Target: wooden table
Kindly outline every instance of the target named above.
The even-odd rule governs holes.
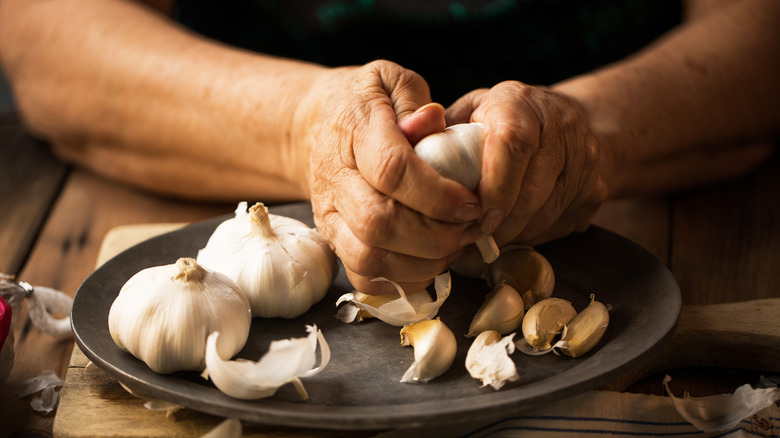
[[[127,224],[197,221],[231,212],[235,205],[195,203],[163,198],[133,190],[70,167],[52,157],[45,144],[28,135],[13,114],[0,115],[0,270],[33,284],[52,287],[73,295],[82,281],[93,271],[101,240],[111,228]],[[625,236],[643,246],[668,265],[678,282],[686,305],[721,303],[780,297],[780,168],[780,157],[776,157],[752,174],[739,180],[700,190],[654,199],[609,201],[600,211],[595,223]],[[35,414],[27,402],[14,396],[12,388],[45,369],[54,369],[59,376],[65,376],[74,342],[57,341],[33,328],[24,310],[14,315],[15,361],[11,376],[0,388],[0,436],[51,436],[54,417]],[[724,369],[702,370],[687,374],[693,395],[719,394],[742,383],[753,383],[754,374]],[[650,378],[636,384],[628,390],[661,394],[659,382]],[[675,380],[686,379],[686,370],[678,370]]]

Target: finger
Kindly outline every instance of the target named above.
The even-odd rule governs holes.
[[[356,238],[367,245],[397,253],[432,259],[444,258],[461,248],[475,241],[482,234],[476,224],[462,223],[451,223],[433,220],[416,212],[392,199],[382,195],[358,177],[345,180],[338,189],[341,195],[334,197],[335,208]]]
[[[441,104],[435,103],[431,103],[422,106],[413,113],[403,118],[398,121],[398,126],[407,138],[411,145],[414,145],[426,136],[435,133],[444,131],[446,126],[445,117],[445,109]]]
[[[382,193],[427,216],[436,220],[461,222],[475,220],[480,215],[479,200],[475,194],[456,182],[442,177],[429,165],[415,155],[411,146],[401,130],[388,112],[392,111],[388,104],[373,103],[370,116],[363,130],[365,137],[354,143],[353,150],[356,164],[361,173],[370,185]]]
[[[372,281],[372,278],[361,276],[348,269],[344,268],[350,282],[355,289],[363,293],[371,295],[393,294],[397,294],[397,291],[394,285],[385,281]],[[429,286],[434,281],[431,279],[425,282],[405,283],[397,283],[402,287],[405,292],[418,291],[422,290]]]
[[[445,118],[447,126],[464,123],[468,123],[472,121],[472,115],[477,107],[479,106],[479,103],[488,90],[484,89],[479,89],[470,92],[456,100],[446,111]]]
[[[531,181],[527,181],[527,173],[531,159],[538,150],[540,141],[540,123],[534,111],[528,106],[517,100],[523,91],[512,85],[502,87],[498,85],[492,89],[485,109],[480,108],[475,115],[484,123],[487,132],[483,152],[482,178],[479,185],[478,192],[484,213],[480,219],[480,224],[484,233],[492,234],[504,220],[516,204],[525,201],[533,201],[535,205],[539,204],[535,194],[540,189],[547,190],[547,187],[536,187],[543,182],[537,177]],[[518,199],[521,194],[521,186],[526,189],[522,192],[530,200]]]
[[[384,277],[397,282],[405,282],[414,283],[427,281],[447,269],[452,256],[440,259],[426,259],[397,253],[368,245],[354,235],[340,214],[335,210],[323,216],[323,234],[333,245],[336,249],[336,253],[346,267],[357,275],[368,278]]]

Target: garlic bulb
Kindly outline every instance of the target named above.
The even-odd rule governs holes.
[[[596,345],[604,334],[609,323],[609,312],[607,307],[602,303],[595,300],[595,295],[590,295],[591,301],[587,307],[576,315],[567,325],[561,340],[556,343],[553,347],[565,354],[571,357],[578,357],[586,353]]]
[[[482,123],[466,123],[451,126],[439,133],[435,133],[424,138],[417,143],[414,148],[415,154],[445,177],[460,183],[470,190],[475,190],[481,177],[482,157],[482,150],[485,139],[484,129]],[[486,234],[479,238],[476,242],[485,263],[491,263],[499,256],[499,249],[492,236]]]
[[[402,346],[414,346],[414,361],[401,378],[401,382],[426,382],[446,372],[451,366],[457,351],[457,342],[453,333],[446,325],[437,318],[422,321],[403,327],[400,332]]]
[[[510,285],[502,283],[497,286],[487,295],[483,304],[477,311],[470,325],[467,337],[474,337],[487,330],[493,330],[502,334],[506,334],[514,331],[521,325],[524,314],[524,305],[523,300],[519,293]]]
[[[293,383],[301,398],[307,399],[308,395],[300,379],[313,376],[321,372],[330,361],[330,349],[321,331],[315,326],[305,326],[308,333],[306,338],[294,338],[274,341],[270,344],[268,352],[256,362],[239,359],[232,361],[217,350],[217,343],[220,336],[219,332],[212,333],[208,339],[205,356],[206,368],[202,374],[204,378],[209,378],[220,391],[232,397],[249,400],[269,397],[275,394],[278,388],[287,383]],[[316,361],[316,351],[318,344],[320,348],[320,365],[315,367]]]
[[[235,280],[248,297],[254,316],[293,318],[299,316],[323,298],[330,286],[336,271],[336,262],[334,254],[325,240],[316,230],[297,220],[287,217],[269,214],[267,209],[261,202],[246,210],[247,203],[241,202],[235,212],[235,217],[220,224],[215,230],[205,246],[198,254],[198,262],[206,267],[223,273]]]
[[[109,331],[115,343],[122,349],[143,361],[154,371],[165,374],[180,370],[201,370],[204,366],[204,356],[207,335],[215,331],[222,332],[222,338],[216,347],[223,356],[232,356],[242,349],[248,337],[252,316],[247,298],[235,282],[223,274],[200,267],[193,258],[179,258],[175,264],[151,267],[138,272],[125,283],[110,309],[108,319]]]
[[[519,379],[516,365],[509,356],[514,352],[515,348],[513,341],[514,333],[502,338],[500,333],[492,330],[481,332],[474,340],[468,351],[465,364],[467,370],[473,378],[481,380],[484,387],[489,385],[498,391],[508,381],[515,381]]]
[[[358,294],[367,295],[357,292],[344,294],[337,300],[336,305],[338,306],[345,302],[349,303],[347,309],[340,309],[337,314],[338,318],[345,322],[350,322],[356,319],[359,311],[364,311],[388,324],[395,326],[404,326],[435,317],[439,309],[449,296],[451,288],[451,275],[447,272],[434,278],[434,288],[438,297],[433,301],[426,290],[422,290],[407,294],[399,284],[381,277],[371,281],[389,281],[396,289],[399,294],[375,299],[358,299]]]
[[[552,266],[544,256],[529,246],[521,245],[509,245],[502,248],[501,256],[489,266],[488,282],[493,285],[504,283],[509,284],[522,294],[526,310],[538,302],[551,296],[554,288],[555,278]]]
[[[551,343],[555,336],[561,333],[565,326],[577,313],[569,301],[558,298],[547,298],[533,305],[526,313],[523,319],[522,325],[522,329],[525,342],[535,350],[542,352],[546,352],[552,349]]]

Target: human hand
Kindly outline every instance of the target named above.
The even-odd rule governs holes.
[[[608,194],[601,167],[599,145],[589,129],[584,111],[573,101],[546,88],[534,87],[515,81],[507,81],[488,89],[476,90],[462,97],[447,110],[447,125],[474,121],[483,123],[487,133],[483,153],[482,177],[477,190],[483,210],[480,222],[483,231],[493,235],[499,245],[512,241],[535,245],[586,228]]]
[[[428,285],[435,276],[446,270],[464,247],[482,234],[474,221],[482,212],[476,195],[456,182],[444,178],[414,154],[411,144],[428,133],[444,130],[444,111],[430,105],[415,114],[415,110],[430,102],[428,86],[419,75],[390,62],[378,61],[356,69],[343,69],[335,71],[346,86],[338,87],[338,95],[329,97],[332,103],[310,152],[310,195],[316,224],[342,261],[352,285],[358,290],[369,293],[381,293],[393,290],[387,282],[370,282],[373,278],[384,277],[400,283],[406,290],[418,290]]]

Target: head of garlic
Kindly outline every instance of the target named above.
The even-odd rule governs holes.
[[[143,361],[154,371],[165,374],[180,370],[201,370],[204,366],[204,354],[208,335],[216,330],[223,334],[217,347],[223,356],[230,357],[242,349],[248,337],[252,316],[250,307],[246,297],[235,282],[223,274],[205,269],[192,258],[181,258],[174,264],[146,268],[134,275],[124,284],[109,311],[108,321],[109,331],[115,343],[122,349]]]
[[[456,181],[472,191],[476,189],[481,177],[482,157],[483,144],[485,140],[485,131],[482,123],[466,123],[449,126],[442,132],[432,134],[419,141],[414,147],[415,154],[446,178]],[[492,236],[485,234],[475,242],[482,256],[485,263],[491,263],[499,256],[499,249]]]
[[[324,297],[336,273],[335,255],[326,241],[316,230],[293,218],[270,214],[262,203],[257,203],[247,210],[247,202],[241,202],[235,212],[235,217],[227,220],[217,227],[203,249],[199,251],[197,261],[204,266],[223,273],[235,280],[248,297],[254,316],[292,318],[299,316]]]

